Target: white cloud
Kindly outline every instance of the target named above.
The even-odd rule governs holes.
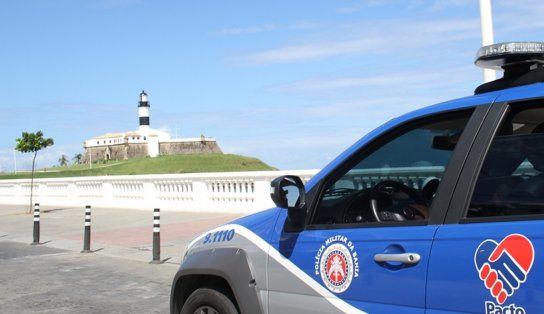
[[[479,38],[479,20],[475,18],[460,18],[456,19],[424,21],[414,21],[408,20],[404,21],[374,20],[370,22],[345,24],[339,26],[320,35],[316,34],[313,40],[303,39],[299,43],[270,49],[259,52],[243,55],[236,58],[241,64],[256,65],[265,65],[281,63],[306,62],[341,56],[373,54],[398,54],[399,52],[420,51],[425,47],[446,42],[450,44],[456,41]]]
[[[292,92],[309,92],[311,93],[350,88],[370,88],[392,86],[398,86],[402,84],[409,84],[411,86],[424,84],[421,87],[429,88],[444,84],[438,80],[444,76],[440,73],[435,71],[433,72],[425,72],[385,73],[381,75],[374,76],[358,77],[328,78],[315,78],[303,80],[281,87],[280,90]]]
[[[512,41],[519,40],[520,35],[525,36],[527,33],[521,32],[522,30],[528,31],[533,34],[538,34],[538,37],[530,39],[539,41],[542,40],[541,33],[544,26],[544,19],[541,18],[544,14],[544,3],[540,0],[526,0],[522,1],[499,1],[493,2],[493,18],[495,29],[495,36],[498,38],[504,38],[500,41]],[[521,40],[527,40],[525,37]]]
[[[375,95],[375,91],[382,91],[395,87],[392,93],[401,94],[412,94],[417,91],[443,89],[450,89],[459,85],[467,81],[467,76],[475,71],[475,67],[470,65],[462,66],[438,66],[433,63],[417,70],[398,70],[393,72],[389,69],[383,72],[377,73],[369,73],[359,76],[337,77],[315,77],[301,80],[272,88],[273,90],[301,95],[318,97],[325,94],[341,95],[347,91],[353,91],[360,95],[372,95],[379,99],[384,95]]]
[[[277,48],[253,54],[245,57],[245,63],[252,64],[268,64],[316,60],[341,55],[347,55],[359,53],[366,51],[371,51],[377,48],[381,48],[386,44],[385,40],[377,39],[352,39],[354,40],[320,42],[296,45]]]

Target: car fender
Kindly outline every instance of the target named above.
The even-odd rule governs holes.
[[[255,273],[254,268],[245,250],[239,248],[227,247],[211,247],[211,248],[192,253],[186,257],[176,275],[172,287],[171,302],[176,302],[175,298],[180,296],[174,290],[180,288],[185,284],[184,279],[196,276],[215,276],[223,279],[227,282],[231,289],[241,312],[242,313],[263,313],[263,305],[261,301],[258,284],[254,275]],[[185,287],[189,289],[196,289],[193,287]]]

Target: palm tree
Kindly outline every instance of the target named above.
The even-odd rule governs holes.
[[[75,155],[74,156],[72,159],[73,164],[77,165],[81,163],[83,156],[81,153],[79,153]]]
[[[58,161],[61,167],[63,166],[67,166],[68,162],[68,158],[67,156],[63,154],[59,159]]]

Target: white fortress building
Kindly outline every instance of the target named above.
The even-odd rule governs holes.
[[[89,139],[84,142],[85,153],[83,162],[91,162],[107,160],[124,160],[134,157],[155,157],[161,155],[192,154],[199,154],[222,153],[217,142],[214,138],[210,138],[202,136],[199,138],[171,138],[169,133],[150,128],[150,105],[148,100],[148,96],[143,90],[139,96],[138,112],[139,120],[139,126],[138,130],[115,133],[109,133]]]

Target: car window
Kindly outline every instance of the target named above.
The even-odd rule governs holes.
[[[513,111],[507,116],[500,130],[493,139],[479,174],[467,213],[465,218],[497,217],[506,216],[519,216],[544,213],[544,108],[529,108]]]
[[[363,150],[356,160],[350,163],[354,166],[342,168],[325,186],[312,219],[313,225],[336,224],[358,224],[368,222],[386,222],[423,221],[429,218],[429,209],[456,144],[472,112],[465,111],[460,113],[438,116],[404,125],[370,146],[377,147],[370,152]]]

